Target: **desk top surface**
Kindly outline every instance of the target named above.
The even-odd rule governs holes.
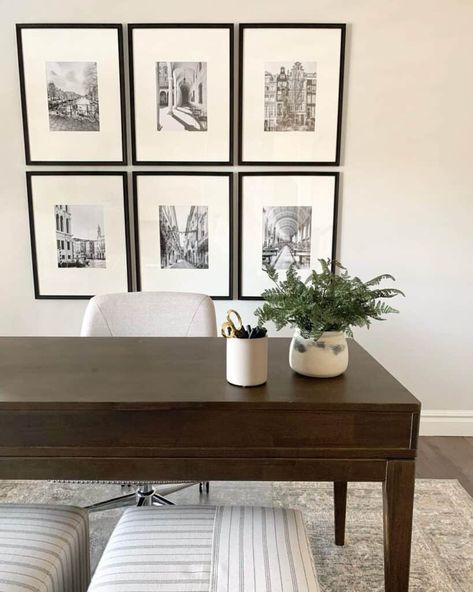
[[[350,362],[347,372],[340,377],[329,379],[312,379],[293,373],[288,364],[289,339],[277,338],[269,339],[269,372],[267,384],[259,387],[241,388],[228,384],[225,378],[225,340],[221,338],[129,338],[1,337],[0,342],[0,412],[9,409],[27,409],[70,406],[79,408],[116,405],[144,409],[173,405],[250,405],[293,409],[328,410],[382,410],[412,412],[420,411],[420,403],[401,384],[356,342],[349,341]]]

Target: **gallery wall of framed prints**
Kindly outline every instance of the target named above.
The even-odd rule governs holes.
[[[134,24],[129,26],[129,54],[131,89],[132,133],[133,164],[163,165],[176,164],[199,165],[227,165],[232,163],[233,95],[233,24]]]
[[[61,164],[66,165],[126,165],[126,134],[122,26],[113,24],[22,24],[17,26],[17,37],[26,162],[31,165]]]
[[[141,172],[133,174],[134,196],[134,210],[138,289],[145,291],[162,290],[205,293],[216,299],[232,299],[232,173],[170,172]]]
[[[183,168],[132,171],[133,202],[128,200],[128,173],[101,170],[73,171],[30,170],[26,172],[35,298],[85,299],[97,294],[140,290],[203,292],[215,299],[258,299],[271,282],[264,271],[265,264],[273,265],[282,277],[292,263],[302,278],[318,267],[318,258],[336,258],[339,172],[291,171],[289,166],[339,166],[346,24],[249,23],[239,25],[239,40],[235,40],[233,23],[141,23],[137,24],[16,24],[26,165],[34,166],[55,165],[128,165],[128,152],[132,152],[131,165]],[[239,165],[285,167],[285,171],[238,172],[238,228],[234,229],[233,210],[234,172],[213,169],[185,170],[185,166],[233,166],[235,62],[234,44],[238,44],[239,79],[237,151]],[[130,117],[131,151],[127,150],[127,112]],[[233,264],[238,270],[238,285],[234,294]],[[129,81],[129,96],[125,96],[125,73]],[[238,237],[237,253],[232,249],[235,232]],[[123,40],[123,26],[127,26],[127,48]],[[125,72],[124,50],[129,56]]]
[[[130,242],[129,231],[127,185],[126,173],[114,172],[81,171],[77,172],[27,172],[27,185],[35,294],[37,299],[87,299],[96,294],[131,291]]]
[[[273,266],[278,272],[280,279],[284,279],[288,268],[292,263],[296,266],[302,279],[307,278],[313,269],[320,269],[319,259],[335,258],[339,173],[295,172],[279,172],[239,173],[239,299],[258,299],[265,289],[273,286],[264,269],[266,264]]]
[[[240,92],[239,163],[251,165],[338,165],[340,161],[340,151],[345,35],[345,24],[240,24],[239,49],[240,68],[239,73],[239,88]]]

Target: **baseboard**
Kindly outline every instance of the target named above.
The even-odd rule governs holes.
[[[473,410],[426,410],[421,412],[420,435],[435,436],[473,436]]]

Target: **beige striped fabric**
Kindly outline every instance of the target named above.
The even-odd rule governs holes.
[[[319,588],[312,556],[302,515],[299,511],[284,508],[262,507],[228,507],[217,508],[214,535],[211,592],[319,592]]]
[[[106,548],[92,581],[89,592],[320,592],[304,525],[300,512],[281,508],[190,506],[176,506],[159,508],[135,508],[127,510],[118,524]]]
[[[170,506],[158,508],[131,508],[125,512],[116,527],[109,541],[92,580],[89,592],[209,592],[213,531],[216,508],[208,506]]]
[[[0,504],[0,592],[86,592],[89,580],[89,533],[87,512],[79,508],[65,506]]]

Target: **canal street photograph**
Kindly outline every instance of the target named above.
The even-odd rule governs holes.
[[[57,259],[59,268],[106,268],[106,256],[104,226],[104,208],[100,205],[87,204],[83,205],[55,205],[55,219]]]
[[[176,269],[208,269],[209,265],[208,254],[208,206],[166,206],[159,206],[160,247],[161,268]]]
[[[157,88],[157,131],[207,131],[207,62],[156,62]]]
[[[100,131],[97,66],[97,62],[46,62],[49,123],[50,131]]]
[[[312,206],[289,206],[287,207],[263,207],[263,233],[262,264],[263,268],[268,264],[277,269],[288,269],[292,263],[299,269],[310,269]]]

